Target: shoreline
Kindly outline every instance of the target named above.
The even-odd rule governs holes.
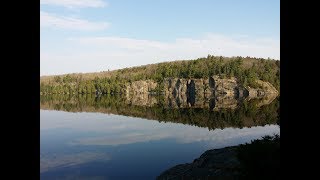
[[[280,135],[276,135],[272,136],[265,136],[260,139],[255,140],[250,143],[242,144],[235,146],[231,146],[219,149],[213,149],[205,151],[199,158],[197,158],[190,163],[180,164],[170,168],[161,173],[157,178],[157,180],[171,180],[191,178],[202,179],[214,178],[241,179],[255,178],[256,179],[275,179],[279,178],[280,166]]]

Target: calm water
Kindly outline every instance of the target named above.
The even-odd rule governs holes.
[[[40,114],[41,125],[40,130],[40,173],[41,179],[154,179],[163,171],[178,164],[191,162],[207,150],[246,143],[265,135],[280,134],[280,129],[277,124],[277,110],[280,104],[276,102],[258,107],[253,105],[260,102],[238,103],[236,109],[221,109],[215,112],[210,107],[182,108],[167,107],[165,103],[157,103],[151,106],[137,103],[127,103],[120,98],[106,97],[98,99],[94,97],[76,98],[54,98],[42,98],[40,103],[41,107]]]

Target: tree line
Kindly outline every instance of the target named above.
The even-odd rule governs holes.
[[[124,93],[126,85],[134,81],[151,79],[158,83],[157,92],[161,93],[163,89],[163,79],[172,77],[177,78],[207,78],[214,75],[220,75],[223,77],[236,77],[241,85],[245,86],[256,87],[255,79],[258,79],[269,82],[279,91],[280,89],[280,61],[260,58],[242,57],[226,57],[209,55],[206,57],[193,60],[188,60],[167,62],[117,70],[110,72],[102,72],[93,74],[74,74],[60,75],[40,78],[40,90],[41,94],[91,94],[95,93],[104,94],[119,94]]]

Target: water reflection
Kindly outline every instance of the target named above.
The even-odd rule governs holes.
[[[87,163],[93,161],[103,161],[108,160],[111,158],[109,156],[104,153],[84,152],[79,152],[81,153],[69,154],[64,154],[57,156],[58,155],[49,156],[45,155],[41,156],[40,165],[40,173],[42,173],[58,167],[70,167],[78,165]]]
[[[108,96],[97,97],[93,96],[48,96],[41,97],[40,124],[40,173],[41,179],[154,179],[163,171],[177,164],[190,162],[208,149],[225,147],[247,142],[251,140],[260,138],[265,135],[280,134],[280,127],[276,126],[279,106],[278,98],[270,103],[260,106],[261,101],[251,100],[238,100],[236,108],[223,108],[216,110],[210,109],[210,102],[214,101],[216,108],[218,100],[202,101],[202,105],[197,101],[190,107],[184,107],[182,100],[179,108],[167,99],[159,97],[152,97],[153,101],[130,100],[126,97]]]
[[[146,100],[136,101],[138,100],[128,100],[128,97],[114,96],[99,96],[99,97],[88,95],[86,96],[49,96],[41,97],[40,108],[46,110],[58,110],[72,112],[98,112],[108,114],[113,114],[134,117],[138,117],[150,120],[157,120],[161,122],[171,122],[191,125],[195,125],[199,127],[206,127],[211,130],[211,129],[231,127],[236,127],[240,128],[244,127],[261,126],[268,124],[274,124],[278,123],[279,97],[266,97],[265,99],[237,100],[233,98],[218,98],[206,100],[202,99],[196,100],[193,106],[187,107],[180,104],[179,108],[176,102],[169,98],[154,96],[148,96]]]

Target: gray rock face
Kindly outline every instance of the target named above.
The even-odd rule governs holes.
[[[145,81],[141,80],[139,81],[135,81],[130,84],[128,83],[125,89],[125,93],[128,94],[142,94],[149,93],[157,88],[157,83],[151,80],[147,80]]]
[[[200,97],[204,96],[204,90],[203,79],[192,79],[194,80],[190,80],[194,83],[195,93],[197,96],[202,96]]]
[[[211,84],[215,82],[209,79],[211,79],[213,78],[209,78],[207,79],[203,79],[203,83],[204,95],[206,97],[210,97],[212,93],[214,90],[214,86],[215,85]]]
[[[236,78],[232,77],[228,79],[229,78],[222,78],[216,75],[212,77],[214,81],[214,92],[215,96],[223,95],[224,94],[228,96],[232,96],[232,97],[236,96],[238,89],[239,86],[237,82]]]
[[[228,147],[220,149],[209,150],[202,154],[199,158],[195,159],[192,163],[182,164],[173,167],[167,170],[157,177],[158,180],[168,180],[166,179],[174,180],[187,178],[199,178],[204,176],[212,178],[218,177],[219,178],[236,178],[239,174],[240,167],[240,163],[236,156],[236,147]]]
[[[186,79],[172,78],[166,78],[164,81],[164,91],[166,95],[172,95],[177,96],[182,95],[186,95],[187,91],[187,81]]]
[[[279,92],[273,87],[271,83],[262,81],[261,80],[257,80],[256,83],[257,83],[259,87],[258,88],[254,88],[248,87],[246,89],[248,92],[248,98],[262,98],[266,96],[275,96],[279,94]]]
[[[242,87],[234,77],[228,78],[223,78],[217,75],[208,78],[200,79],[167,78],[163,82],[164,86],[163,91],[166,97],[166,102],[169,107],[191,107],[189,106],[197,107],[210,106],[213,110],[217,110],[225,108],[235,109],[237,106],[237,99],[241,98],[254,99],[266,99],[266,104],[270,99],[272,100],[280,93],[268,82],[257,80],[258,88],[246,87]],[[143,80],[130,83],[127,84],[124,91],[127,96],[130,95],[130,102],[140,102],[143,104],[153,104],[156,102],[151,103],[147,95],[141,95],[144,94],[150,94],[154,92],[159,84],[151,80],[141,81]],[[131,95],[138,96],[136,97],[131,97]],[[214,103],[212,100],[208,99],[214,99]]]

